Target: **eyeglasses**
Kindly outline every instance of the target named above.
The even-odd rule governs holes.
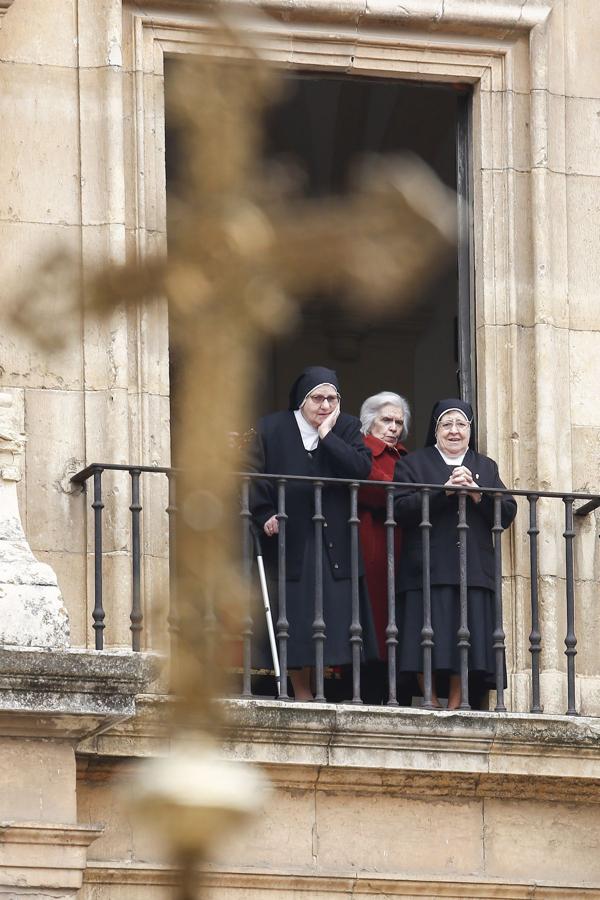
[[[448,420],[439,423],[440,428],[446,431],[454,429],[459,430],[457,431],[462,432],[469,428],[470,428],[470,423],[464,420]]]
[[[309,395],[308,399],[316,406],[321,406],[327,402],[331,406],[336,406],[341,398],[339,394],[326,395],[328,396],[320,395]]]

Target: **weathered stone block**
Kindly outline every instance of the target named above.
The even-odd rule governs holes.
[[[49,742],[45,740],[25,739],[14,737],[0,737],[0,821],[22,821],[75,823],[77,819],[75,784],[75,762],[69,741]]]
[[[73,260],[77,259],[80,240],[79,228],[75,227],[12,221],[0,221],[0,299],[3,309],[11,309],[17,304],[32,303],[31,322],[36,323],[38,299],[50,305],[55,316],[61,319],[61,336],[80,334],[80,315],[71,309],[68,315],[70,299],[65,297],[64,285],[57,279],[40,282],[37,269],[44,261],[58,253],[70,255]],[[3,387],[20,387],[68,389],[79,389],[81,385],[83,347],[78,343],[69,343],[65,346],[53,348],[52,354],[43,351],[28,333],[27,328],[17,329],[5,315],[0,340],[2,370],[0,376]]]
[[[566,92],[568,96],[600,98],[600,69],[598,62],[597,50],[600,43],[600,24],[595,0],[569,0],[564,13],[566,37],[563,54],[566,50]]]
[[[584,884],[597,884],[600,879],[600,840],[599,836],[600,810],[596,804],[553,803],[551,811],[545,805],[532,801],[524,802],[486,799],[483,805],[484,836],[486,871],[490,876],[532,880],[543,879],[572,885],[574,872]],[[513,852],[516,845],[520,852]]]
[[[567,224],[569,239],[569,280],[568,284],[569,320],[571,329],[588,331],[600,329],[599,299],[600,295],[600,256],[597,252],[598,236],[600,229],[600,177],[570,175],[567,179]],[[573,392],[573,401],[586,402],[585,398]],[[590,425],[590,421],[582,421],[576,418],[576,423]]]
[[[36,64],[0,65],[0,117],[11,124],[11,140],[4,142],[0,163],[0,181],[3,187],[0,199],[0,219],[27,222],[77,226],[80,220],[77,102],[77,74],[73,68],[46,67]],[[23,165],[23,154],[27,154],[27,166]]]
[[[600,98],[594,99],[575,97],[567,97],[566,102],[566,108],[565,127],[568,138],[566,148],[566,171],[571,174],[600,177],[600,162],[597,149],[600,144]]]
[[[570,393],[573,425],[588,429],[600,429],[600,411],[595,396],[598,382],[596,366],[589,363],[595,360],[600,349],[600,331],[582,331],[572,330],[569,335],[570,387]],[[582,455],[577,464],[581,466],[590,460],[585,458],[585,449],[578,441],[575,456]],[[588,476],[587,483],[594,486],[593,490],[598,490],[600,484],[597,480],[591,481],[598,461],[592,461],[593,467]]]
[[[43,0],[18,0],[11,5],[5,16],[0,34],[0,59],[12,62],[29,63],[46,70],[50,67],[75,67],[77,60],[77,38],[75,6],[74,0],[58,0],[50,6]]]
[[[82,221],[84,225],[124,224],[124,199],[125,195],[123,155],[123,109],[121,72],[119,68],[106,67],[97,69],[79,69],[81,111]]]
[[[26,454],[27,476],[27,501],[25,523],[28,538],[34,551],[38,549],[82,553],[85,548],[84,520],[80,511],[69,479],[73,471],[83,466],[85,452],[84,397],[80,391],[47,391],[29,390],[25,396],[26,425],[28,437]]]
[[[86,23],[79,36],[79,65],[85,68],[118,67],[122,65],[122,19],[124,14],[121,0],[78,0],[78,12],[80,23]]]
[[[482,820],[480,801],[451,801],[403,798],[379,793],[368,798],[359,791],[344,791],[343,798],[334,794],[318,792],[316,801],[318,869],[322,872],[338,868],[379,873],[395,871],[402,866],[402,860],[409,860],[412,873],[450,874],[482,871],[483,865],[481,841]]]

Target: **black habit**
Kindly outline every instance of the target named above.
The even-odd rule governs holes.
[[[458,493],[448,494],[441,488],[430,494],[430,554],[432,622],[434,631],[433,671],[456,673],[460,671],[456,637],[459,624],[459,603]],[[479,504],[467,497],[467,554],[468,626],[471,633],[470,642],[469,671],[482,674],[488,683],[493,683],[495,676],[493,648],[494,612],[494,557],[492,533],[495,500],[489,495],[483,495]],[[396,522],[403,528],[403,542],[397,577],[399,596],[398,622],[399,626],[399,672],[422,672],[421,631],[423,626],[422,579],[421,493],[407,488],[398,490],[395,501]],[[444,485],[455,465],[448,465],[433,445],[406,455],[397,463],[394,480],[400,482]],[[483,487],[504,488],[495,461],[469,448],[461,464],[470,469],[474,481]],[[508,528],[516,514],[516,502],[511,495],[503,495],[501,506],[502,528]]]
[[[344,413],[340,414],[332,430],[309,452],[305,448],[292,410],[267,415],[257,425],[257,438],[251,451],[250,470],[267,473],[355,479],[367,479],[371,468],[371,454],[362,439],[359,419]],[[312,483],[289,481],[286,486],[286,610],[289,623],[288,664],[291,669],[315,664],[312,628],[314,617],[314,491]],[[350,505],[348,487],[326,486],[322,494],[323,516],[323,593],[326,636],[324,655],[326,665],[343,665],[351,662],[350,628],[351,622],[351,604]],[[254,481],[251,491],[251,509],[254,520],[259,527],[266,568],[270,576],[271,596],[276,597],[277,575],[277,536],[267,537],[262,527],[277,511],[277,484],[266,481]],[[376,650],[373,626],[364,584],[361,576],[361,624],[363,628],[363,656],[376,657]],[[252,660],[255,666],[269,664],[258,647]],[[363,563],[359,555],[359,575],[363,575]],[[277,602],[273,604],[275,624],[277,620]]]

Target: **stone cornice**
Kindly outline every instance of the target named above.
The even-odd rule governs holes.
[[[243,897],[260,897],[297,892],[300,897],[314,892],[317,896],[326,896],[330,893],[337,897],[403,897],[413,900],[418,897],[457,900],[502,900],[568,900],[600,897],[600,891],[597,887],[583,888],[577,886],[575,895],[572,887],[546,881],[535,884],[501,879],[474,877],[441,877],[435,875],[425,878],[403,873],[392,875],[375,875],[365,872],[335,872],[315,873],[249,869],[208,866],[203,882],[207,889],[214,888],[222,890],[244,891]]]
[[[430,712],[423,710],[280,703],[276,701],[227,701],[230,727],[225,742],[226,754],[266,765],[276,781],[297,781],[307,787],[312,783],[321,790],[343,790],[345,784],[369,790],[397,790],[414,793],[449,792],[467,796],[526,796],[542,799],[568,799],[575,791],[580,801],[600,802],[600,721],[596,719],[473,712]]]
[[[562,756],[573,751],[579,756],[589,753],[600,763],[600,718],[553,716],[516,713],[426,711],[418,708],[402,708],[355,706],[340,704],[306,704],[258,699],[248,700],[234,699],[223,701],[230,714],[231,732],[239,740],[249,728],[256,740],[268,735],[269,742],[328,747],[342,746],[351,743],[372,748],[399,747],[410,741],[410,747],[438,745],[443,748],[446,743],[496,754],[501,752],[545,754],[551,756],[556,753]]]
[[[73,649],[48,651],[27,649],[0,649],[0,731],[4,736],[65,737],[80,739],[103,730],[134,715],[136,710],[135,699],[157,676],[160,668],[160,659],[157,655],[127,652],[90,651]]]
[[[16,893],[9,891],[10,896],[23,895],[39,897],[48,896],[73,897],[81,886],[86,865],[87,849],[102,833],[103,829],[98,826],[70,825],[54,825],[45,823],[19,822],[0,822],[0,893],[7,896],[1,887],[16,888]]]
[[[361,897],[386,896],[401,897],[448,898],[454,900],[459,897],[469,900],[532,900],[535,896],[547,900],[574,900],[573,888],[548,881],[533,884],[521,881],[474,877],[447,877],[433,876],[426,879],[405,874],[375,875],[368,873],[346,872],[311,873],[300,871],[220,866],[208,865],[204,871],[203,886],[240,893],[249,898],[294,894],[305,896],[310,892],[322,897],[330,893],[336,896]],[[156,886],[172,886],[178,883],[176,870],[166,866],[159,867],[141,863],[118,865],[110,862],[90,861],[84,874],[83,884],[131,886],[135,885]],[[600,898],[600,888],[577,886],[577,898]]]
[[[251,5],[260,6],[266,13],[293,21],[303,19],[337,22],[344,21],[364,25],[384,23],[396,26],[416,26],[440,30],[463,27],[479,31],[498,29],[510,31],[528,31],[546,20],[551,11],[551,6],[528,1],[518,3],[511,0],[401,0],[347,0],[331,3],[326,0],[298,0],[292,3],[287,0],[259,0]]]
[[[288,23],[320,23],[357,28],[381,25],[397,28],[412,27],[443,32],[461,30],[471,33],[498,31],[509,33],[527,32],[544,23],[552,11],[552,3],[533,0],[401,0],[308,0],[224,0],[224,6],[259,9],[271,18]],[[150,9],[171,15],[178,12],[206,12],[206,5],[195,0],[144,0],[141,11]],[[130,3],[134,8],[138,5],[137,0]]]
[[[594,718],[475,712],[435,712],[416,709],[284,703],[266,700],[224,700],[228,724],[223,743],[225,755],[265,765],[273,781],[303,790],[389,792],[417,795],[453,795],[568,800],[576,795],[579,802],[600,803],[600,720]],[[80,777],[93,780],[109,778],[113,767],[123,767],[124,759],[166,753],[170,745],[167,698],[148,695],[138,701],[139,715],[78,746]]]
[[[71,825],[53,825],[24,822],[0,822],[0,841],[4,844],[23,844],[51,846],[66,846],[87,847],[103,833],[103,826]]]

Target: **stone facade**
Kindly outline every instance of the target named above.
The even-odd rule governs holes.
[[[600,341],[600,65],[600,13],[592,0],[263,0],[269,17],[256,26],[258,42],[273,61],[295,68],[469,84],[473,90],[475,312],[481,441],[513,487],[597,492],[600,481],[600,419],[595,362]],[[577,704],[582,720],[529,717],[529,561],[525,518],[505,541],[505,618],[509,649],[509,709],[507,717],[392,711],[315,710],[247,704],[231,711],[239,730],[227,745],[231,753],[265,764],[278,787],[277,798],[246,845],[231,844],[211,871],[212,897],[222,898],[368,895],[415,897],[599,897],[597,717],[600,713],[597,592],[600,561],[597,512],[576,525]],[[51,248],[62,247],[81,260],[84,279],[97,262],[144,255],[166,243],[164,143],[164,57],[212,48],[210,24],[191,0],[5,0],[0,3],[0,107],[4,124],[0,170],[0,283],[3,305],[26,288],[33,267]],[[75,647],[92,646],[93,568],[90,499],[68,481],[74,472],[93,462],[169,465],[168,328],[164,302],[137,312],[118,312],[102,324],[86,319],[64,322],[70,341],[49,359],[24,335],[4,323],[0,337],[0,388],[17,411],[8,442],[26,441],[21,480],[3,463],[3,498],[18,490],[22,524],[31,551],[21,568],[37,569],[28,586],[52,588],[55,617],[64,615],[48,565],[58,578]],[[78,891],[88,899],[167,897],[174,873],[149,836],[138,836],[119,804],[111,779],[117,771],[127,780],[138,759],[169,747],[163,721],[164,700],[157,694],[142,701],[139,715],[93,738],[96,726],[73,733],[65,706],[53,737],[8,732],[33,754],[3,754],[4,785],[15,773],[69,771],[70,806],[41,818],[14,792],[3,806],[2,862],[13,874],[0,883],[0,894],[17,895],[27,867],[56,871],[63,863],[35,861],[40,846],[50,855],[67,846],[70,860],[57,880],[26,881],[26,887],[63,897]],[[566,709],[563,511],[558,500],[541,507],[540,580],[543,651],[542,693],[546,714]],[[104,474],[106,646],[130,647],[130,540],[127,475]],[[144,483],[143,587],[146,647],[160,647],[167,580],[167,482],[151,475]],[[23,720],[23,693],[4,686],[11,698],[2,721]],[[3,644],[13,644],[8,619],[1,601]],[[61,647],[59,638],[23,640],[24,644]],[[85,737],[79,751],[76,795],[73,743]],[[18,657],[38,670],[44,657]],[[60,668],[52,676],[54,686],[69,679]]]

